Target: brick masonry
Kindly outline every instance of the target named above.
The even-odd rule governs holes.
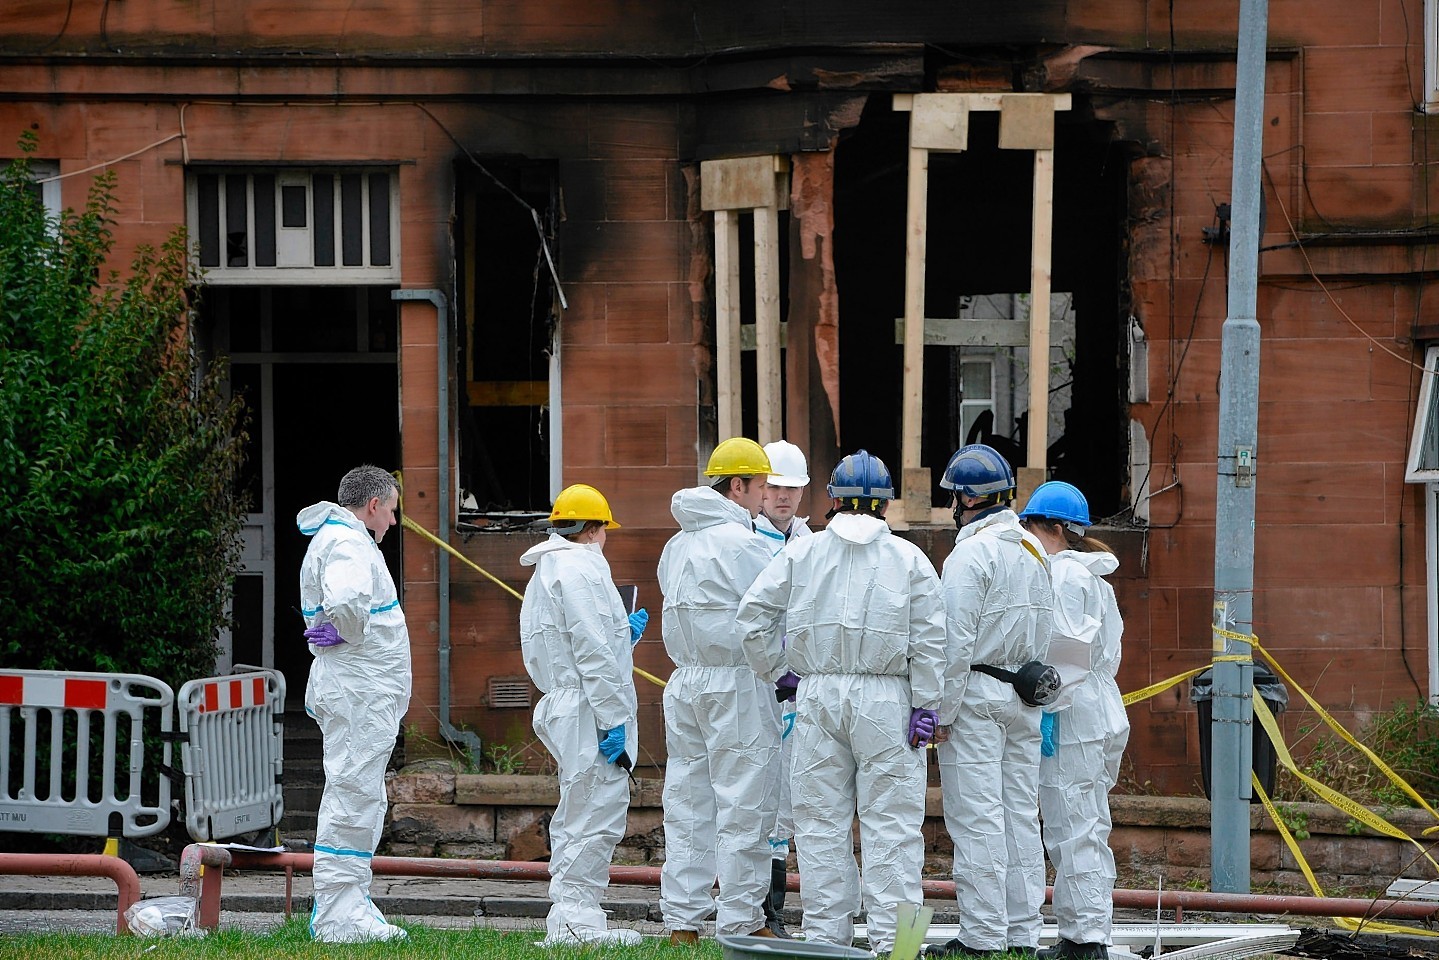
[[[397,856],[440,856],[539,860],[547,857],[545,828],[559,793],[553,776],[455,774],[430,768],[416,773],[402,772],[389,780],[390,808],[384,851]],[[1209,879],[1209,803],[1202,798],[1113,795],[1110,803],[1115,824],[1111,839],[1122,888],[1176,887]],[[1396,876],[1433,877],[1415,865],[1416,849],[1409,843],[1374,834],[1323,804],[1284,803],[1283,813],[1310,834],[1299,846],[1327,895],[1376,895]],[[660,779],[642,779],[632,786],[627,830],[615,853],[615,864],[654,865],[664,861]],[[1251,866],[1255,892],[1309,893],[1300,868],[1259,806],[1252,808]],[[952,846],[943,822],[940,790],[931,786],[926,799],[924,875],[944,878],[951,870]],[[1379,811],[1393,824],[1416,838],[1434,821],[1421,810]]]

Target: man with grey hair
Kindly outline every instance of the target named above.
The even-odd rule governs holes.
[[[301,533],[312,538],[302,564],[299,582],[306,637],[314,658],[305,697],[306,712],[316,720],[322,732],[325,784],[318,816],[313,868],[314,902],[310,926],[313,939],[326,942],[354,942],[405,938],[405,930],[388,923],[370,901],[371,860],[380,838],[387,807],[384,774],[412,689],[408,630],[395,585],[377,544],[397,521],[399,490],[394,478],[379,467],[364,465],[349,471],[340,482],[336,503],[322,501],[300,511],[296,520]]]

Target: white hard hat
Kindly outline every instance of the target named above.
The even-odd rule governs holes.
[[[797,446],[781,439],[764,445],[765,452],[770,461],[771,471],[768,477],[768,482],[773,485],[791,487],[807,487],[810,481],[806,460],[803,454]]]

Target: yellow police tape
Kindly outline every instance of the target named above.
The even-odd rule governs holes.
[[[508,584],[494,576],[406,515],[402,513],[401,520],[402,526],[444,550],[461,561],[517,599],[523,601],[523,595]],[[661,687],[667,686],[665,681],[638,667],[631,667],[636,675]]]
[[[1260,697],[1253,700],[1256,714],[1275,746],[1277,756],[1292,773],[1330,804],[1377,831],[1419,845],[1413,839],[1354,801],[1300,772],[1290,756],[1274,719]],[[1259,652],[1291,687],[1297,690],[1331,729],[1371,760],[1392,783],[1438,820],[1439,815],[1409,784],[1368,748],[1353,737],[1297,683],[1259,643],[1256,635],[1235,633],[1215,626],[1211,628],[1215,635],[1246,643]],[[1209,663],[1122,696],[1126,707],[1159,694],[1209,669],[1216,662],[1251,662],[1252,655],[1222,655],[1213,657]],[[446,551],[522,602],[523,595],[417,523],[402,512],[401,524],[406,528]],[[634,665],[634,674],[662,688],[666,686],[666,681]],[[1437,825],[1423,831],[1426,836],[1439,830]],[[403,486],[401,474],[395,472],[396,481]],[[1307,872],[1307,866],[1296,853],[1296,857]]]
[[[1300,867],[1314,895],[1321,898],[1325,896],[1324,891],[1301,852],[1296,841],[1265,791],[1257,775],[1251,772],[1252,786],[1288,848]],[[1332,921],[1341,928],[1354,932],[1365,929],[1371,932],[1428,936],[1439,936],[1439,931],[1368,920],[1358,920],[1348,917],[1331,917]]]
[[[1300,771],[1289,751],[1275,717],[1261,696],[1252,699],[1254,715],[1269,737],[1279,762],[1316,795],[1351,818],[1378,833],[1413,844],[1424,858],[1439,871],[1439,866],[1424,846],[1371,810]],[[1294,680],[1252,634],[1239,634],[1213,626],[1214,635],[1249,644],[1253,651],[1258,651],[1290,687],[1298,692],[1332,730],[1367,757],[1397,787],[1437,819],[1439,814],[1400,776],[1372,751],[1357,740],[1300,685]],[[1299,848],[1256,777],[1251,773],[1255,790],[1316,895],[1323,896],[1323,892]],[[1208,669],[1206,665],[1122,696],[1126,706],[1151,697]],[[1439,936],[1436,932],[1403,926],[1334,917],[1335,922],[1346,929],[1357,930],[1362,926],[1373,931]],[[1252,660],[1252,655],[1224,655],[1213,658],[1212,662],[1243,662]],[[1439,829],[1436,825],[1423,831],[1427,835]]]

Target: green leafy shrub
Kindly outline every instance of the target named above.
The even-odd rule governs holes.
[[[1439,801],[1439,711],[1423,701],[1394,703],[1388,711],[1374,715],[1353,735],[1389,765],[1402,778],[1431,805]],[[1316,720],[1303,726],[1291,748],[1298,766],[1309,776],[1371,808],[1416,806],[1412,799],[1392,783],[1368,758]],[[1317,800],[1296,778],[1281,767],[1275,796],[1288,800]],[[1311,743],[1308,735],[1323,730]]]
[[[114,173],[96,178],[83,211],[48,220],[30,185],[24,158],[12,164],[0,184],[0,443],[0,551],[6,559],[6,589],[0,592],[0,667],[145,673],[178,688],[183,682],[211,674],[239,559],[243,509],[235,480],[243,455],[243,405],[225,399],[219,388],[224,368],[203,371],[191,348],[189,332],[195,283],[180,231],[158,248],[140,247],[126,277],[105,270],[113,247]],[[20,146],[31,153],[35,142],[27,137]]]

